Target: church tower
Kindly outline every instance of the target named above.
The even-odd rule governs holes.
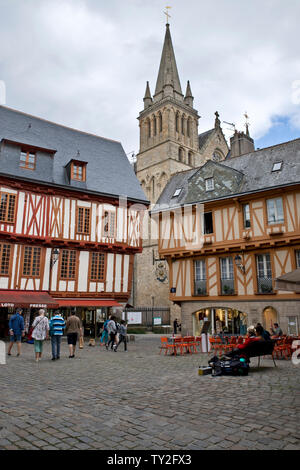
[[[167,23],[163,49],[155,91],[152,98],[149,82],[147,82],[144,100],[144,110],[139,114],[140,138],[140,149],[137,156],[136,173],[147,196],[151,203],[155,203],[160,195],[170,177],[175,173],[187,170],[199,165],[198,121],[199,117],[197,112],[193,107],[193,98],[190,85],[188,81],[185,96],[182,92],[170,31],[170,27]]]
[[[187,83],[185,96],[182,92],[170,31],[170,27],[167,22],[163,48],[154,95],[152,96],[148,81],[144,97],[144,108],[139,114],[140,138],[140,148],[136,158],[135,171],[145,193],[152,204],[156,203],[162,191],[171,177],[176,173],[199,167],[204,164],[206,160],[214,158],[220,160],[224,159],[228,152],[228,147],[220,126],[219,114],[216,112],[215,128],[198,135],[198,127],[199,115],[193,105],[194,100],[189,81]],[[167,262],[158,260],[158,243],[152,231],[153,227],[145,216],[144,223],[144,230],[148,225],[148,239],[143,239],[143,252],[137,255],[135,259],[132,302],[135,308],[153,308],[159,306],[170,310],[172,318],[180,318],[180,308],[172,304],[169,299],[169,283]]]

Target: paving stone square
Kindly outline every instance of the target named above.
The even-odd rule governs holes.
[[[278,360],[275,368],[271,359],[263,358],[259,369],[256,360],[252,360],[249,377],[215,377],[198,375],[198,366],[207,364],[209,355],[201,353],[174,357],[159,354],[160,338],[158,334],[136,335],[136,342],[129,342],[127,354],[121,348],[116,353],[98,345],[90,348],[86,342],[82,350],[77,349],[75,359],[69,359],[68,347],[64,338],[60,361],[51,361],[50,342],[45,342],[43,357],[39,363],[35,363],[33,346],[23,342],[21,356],[17,358],[15,349],[0,368],[1,383],[0,396],[0,450],[35,449],[147,450],[158,449],[166,450],[239,449],[247,450],[264,449],[300,450],[300,405],[299,390],[300,366],[293,365],[292,361]]]

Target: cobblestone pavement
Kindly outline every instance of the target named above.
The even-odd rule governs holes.
[[[278,368],[274,368],[272,360],[263,359],[259,370],[254,359],[249,377],[215,377],[198,375],[198,365],[207,365],[207,354],[197,354],[180,357],[159,355],[160,338],[155,335],[139,335],[134,343],[129,343],[129,351],[125,353],[122,345],[117,353],[98,347],[83,347],[74,359],[69,359],[67,345],[63,340],[61,360],[51,361],[49,341],[44,347],[44,356],[39,364],[34,361],[33,345],[22,344],[22,356],[16,357],[16,345],[6,365],[0,365],[1,388],[0,393],[0,449],[34,449],[183,450],[218,449],[300,449],[299,406],[299,386],[300,366],[295,366],[289,361],[277,361]]]

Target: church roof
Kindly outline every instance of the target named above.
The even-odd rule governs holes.
[[[198,202],[202,203],[244,195],[279,187],[284,187],[300,183],[300,138],[285,143],[262,149],[241,156],[228,159],[219,163],[209,160],[202,167],[175,174],[170,180],[158,200],[153,212],[164,210]],[[214,178],[214,187],[213,191],[207,191],[205,182],[206,178]],[[282,162],[279,171],[275,171],[274,164]],[[175,191],[181,189],[178,196],[174,197]]]
[[[212,129],[207,131],[206,131],[198,135],[199,147],[200,151],[203,146],[204,146],[208,139],[213,133],[215,130],[215,128]]]
[[[176,62],[170,31],[169,25],[167,23],[164,43],[158,75],[155,92],[155,95],[161,92],[166,84],[173,84],[174,90],[180,94],[182,94],[182,91],[178,72]]]
[[[120,142],[101,137],[70,128],[2,106],[0,106],[0,142],[4,140],[17,143],[9,146],[1,146],[0,155],[0,174],[15,177],[19,179],[67,187],[68,189],[81,190],[114,197],[123,196],[135,201],[145,202],[147,199],[144,193]],[[66,168],[72,159],[87,163],[86,183],[69,184]],[[34,172],[19,168],[20,156],[20,144],[40,149]]]

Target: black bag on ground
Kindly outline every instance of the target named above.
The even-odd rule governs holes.
[[[208,363],[211,368],[212,366],[212,376],[230,375],[237,376],[247,376],[249,371],[249,362],[244,358],[239,356],[235,356],[231,358],[221,357],[221,358],[215,356],[210,359]]]

